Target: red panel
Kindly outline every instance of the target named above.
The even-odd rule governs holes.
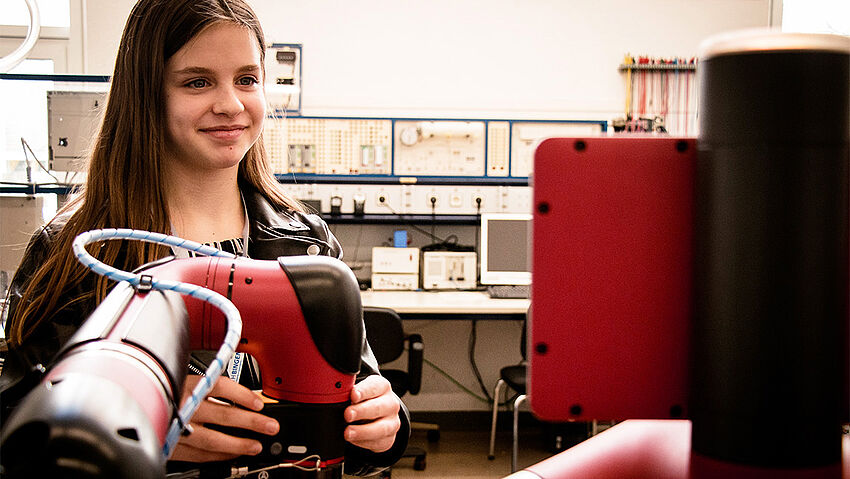
[[[588,419],[669,418],[676,406],[686,418],[688,327],[691,307],[692,201],[696,149],[694,140],[663,137],[614,137],[610,138],[548,139],[536,150],[533,182],[534,200],[532,312],[530,323],[530,401],[533,412],[545,420]]]
[[[231,299],[238,309],[243,320],[242,339],[237,350],[246,352],[257,358],[260,366],[264,394],[275,399],[307,403],[338,403],[348,401],[356,376],[338,371],[328,364],[313,342],[293,287],[278,262],[242,258],[230,259],[200,257],[172,261],[156,268],[157,273],[166,277],[206,287],[228,297],[231,266],[235,265]],[[219,349],[226,331],[224,313],[208,303],[187,296],[185,300],[190,319],[191,349]]]

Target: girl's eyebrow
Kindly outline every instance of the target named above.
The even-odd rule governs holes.
[[[175,70],[174,74],[181,75],[200,74],[204,74],[208,75],[214,73],[213,70],[205,67],[195,66],[190,66],[176,71]],[[236,71],[239,73],[246,73],[259,72],[260,68],[257,64],[249,64],[241,67]]]

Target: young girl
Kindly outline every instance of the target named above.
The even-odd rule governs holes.
[[[31,242],[10,287],[6,332],[9,348],[1,379],[3,417],[40,380],[40,372],[109,291],[109,281],[86,270],[72,255],[71,242],[78,234],[95,228],[118,227],[162,232],[217,246],[255,259],[274,259],[283,255],[321,254],[341,258],[341,246],[318,216],[307,214],[299,203],[285,194],[269,169],[261,134],[265,115],[263,34],[256,15],[243,0],[140,0],[131,12],[121,39],[102,126],[91,153],[85,187]],[[409,419],[405,408],[378,371],[375,359],[364,340],[361,370],[344,417],[350,424],[343,434],[351,446],[346,452],[346,473],[363,473],[394,463],[404,451],[409,433]],[[256,412],[263,406],[253,392],[223,376],[210,394],[244,407],[229,406],[219,401],[205,401],[192,419],[193,433],[182,438],[171,459],[196,462],[223,460],[260,451],[257,441],[227,435],[203,426],[209,424],[237,427],[267,434],[278,433],[278,423]],[[176,251],[142,242],[110,241],[88,248],[102,261],[127,271]],[[189,378],[184,394],[198,382]]]

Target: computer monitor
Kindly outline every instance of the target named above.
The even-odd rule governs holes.
[[[480,270],[480,284],[485,285],[526,285],[531,284],[531,273],[529,260],[531,247],[530,232],[532,214],[485,213],[481,215]]]

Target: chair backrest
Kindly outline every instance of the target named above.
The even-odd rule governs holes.
[[[400,357],[404,353],[405,337],[401,318],[393,309],[374,307],[363,307],[363,316],[367,340],[379,364],[388,363]]]
[[[424,359],[422,336],[418,334],[406,335],[403,329],[402,319],[393,309],[374,307],[363,307],[363,316],[367,340],[380,366],[400,358],[407,342],[408,353],[407,370],[380,368],[381,374],[389,380],[395,393],[400,397],[407,393],[418,394],[421,387],[422,367]]]

